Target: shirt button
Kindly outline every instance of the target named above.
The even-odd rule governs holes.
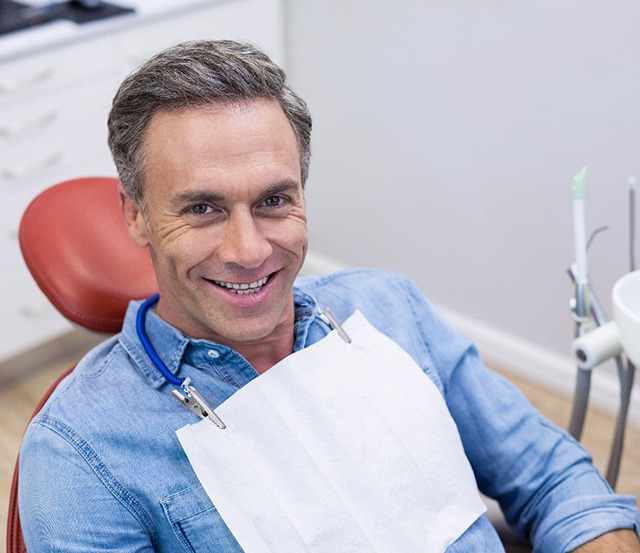
[[[207,354],[209,357],[214,359],[219,358],[220,354],[217,350],[213,349],[209,349],[207,352]]]

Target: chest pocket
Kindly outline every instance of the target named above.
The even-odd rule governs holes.
[[[193,553],[211,552],[242,553],[243,551],[222,519],[201,485],[198,484],[180,491],[161,500],[164,513],[184,550]],[[162,543],[159,550],[164,551]]]

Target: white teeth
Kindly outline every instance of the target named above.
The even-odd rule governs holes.
[[[231,290],[240,295],[251,294],[256,293],[267,281],[269,277],[266,277],[250,283],[243,283],[241,284],[214,280],[213,282],[218,285],[225,288]]]

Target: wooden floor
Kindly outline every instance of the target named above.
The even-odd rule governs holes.
[[[76,345],[71,355],[58,355],[54,362],[32,373],[28,378],[16,379],[0,387],[0,551],[5,544],[6,533],[7,504],[12,475],[21,437],[33,410],[39,399],[58,375],[72,365],[80,357],[82,348]],[[594,463],[605,474],[615,425],[615,421],[610,417],[591,411],[588,416],[582,441],[594,457]],[[640,496],[640,429],[629,427],[627,433],[625,451],[618,482],[617,491]],[[566,399],[512,378],[503,372],[509,378],[517,384],[541,412],[561,426],[566,427],[570,412],[570,402]],[[89,339],[86,343],[88,347],[96,339]]]

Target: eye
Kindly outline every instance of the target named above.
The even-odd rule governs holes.
[[[273,193],[265,196],[259,201],[255,209],[256,215],[269,218],[285,218],[289,213],[293,206],[292,198],[289,195],[277,193]]]
[[[211,207],[206,204],[198,204],[191,207],[190,207],[189,211],[194,214],[199,215],[207,214],[207,213],[211,212]]]
[[[269,196],[263,200],[263,205],[266,207],[278,207],[282,205],[284,203],[285,199],[281,196]]]

